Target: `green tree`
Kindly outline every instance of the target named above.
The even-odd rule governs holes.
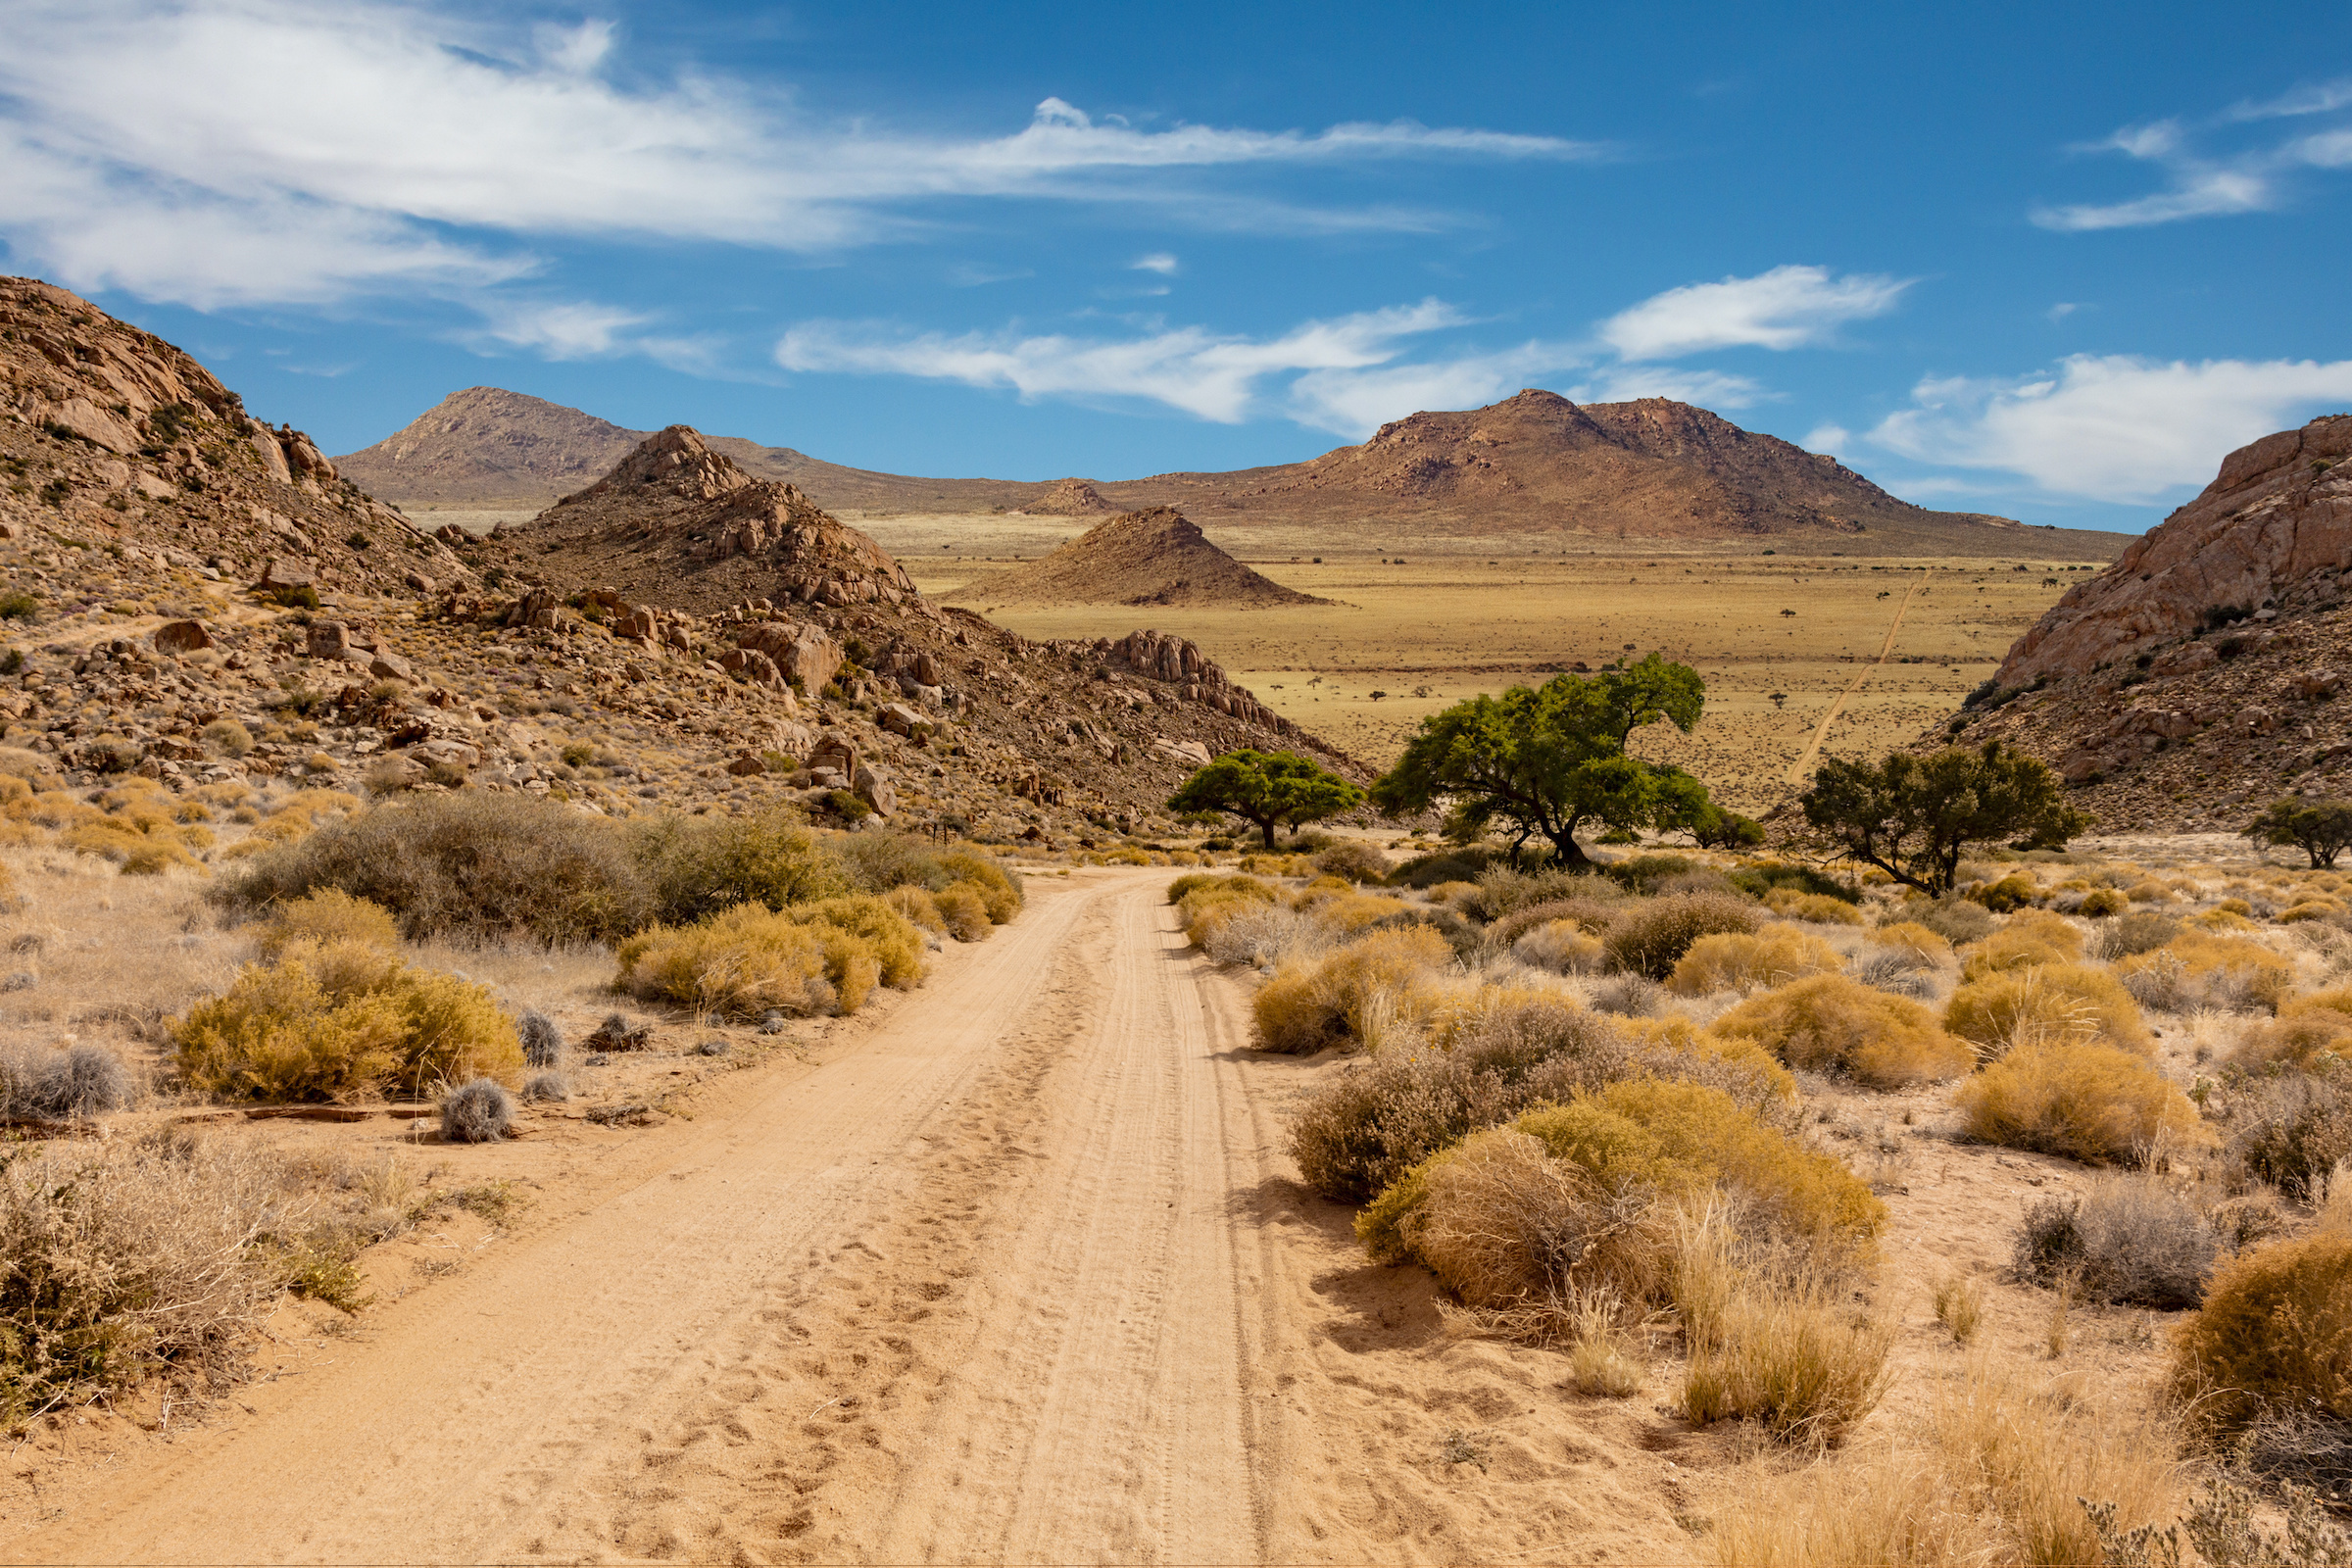
[[[1565,673],[1539,687],[1516,686],[1497,696],[1475,697],[1424,720],[1396,766],[1372,787],[1373,802],[1392,814],[1408,814],[1446,806],[1449,835],[1472,839],[1496,824],[1515,832],[1514,850],[1533,836],[1547,838],[1560,864],[1590,864],[1575,838],[1580,828],[1595,823],[1614,829],[1689,827],[1711,808],[1702,784],[1677,767],[1649,763],[1625,752],[1633,731],[1663,720],[1689,732],[1703,711],[1703,686],[1695,670],[1653,654],[1627,668],[1587,678]]]
[[[1964,847],[1974,842],[2011,842],[2027,848],[2058,849],[2091,823],[2090,815],[2066,804],[2061,781],[2043,762],[1993,740],[1979,749],[1949,748],[1925,758],[1894,752],[1875,765],[1826,757],[1800,802],[1807,823],[1850,858],[1883,870],[1898,882],[1936,897],[1951,891]]]
[[[1702,810],[1694,814],[1688,827],[1695,843],[1704,848],[1728,851],[1739,851],[1762,846],[1766,836],[1762,825],[1753,818],[1722,808],[1710,802]]]
[[[2242,832],[2246,838],[2272,846],[2300,848],[2308,855],[2311,868],[2332,868],[2341,851],[2352,847],[2352,803],[2336,800],[2304,800],[2286,796],[2274,802]]]
[[[1352,809],[1363,803],[1365,793],[1355,785],[1303,757],[1290,752],[1266,753],[1244,749],[1221,757],[1194,773],[1168,801],[1169,809],[1182,813],[1225,812],[1245,819],[1259,828],[1266,849],[1274,850],[1276,828],[1288,824],[1292,829]]]

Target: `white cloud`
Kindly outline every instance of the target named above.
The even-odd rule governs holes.
[[[1131,270],[1149,271],[1163,275],[1172,275],[1179,270],[1179,260],[1171,253],[1157,252],[1140,258],[1131,264]]]
[[[1667,359],[1723,347],[1755,346],[1785,350],[1828,340],[1841,322],[1882,315],[1893,309],[1910,282],[1873,274],[1835,276],[1825,268],[1788,265],[1749,278],[1728,277],[1718,282],[1688,285],[1666,291],[1609,318],[1600,327],[1600,337],[1628,361]]]
[[[1869,433],[1872,443],[1922,462],[2021,474],[2049,494],[2122,502],[2148,502],[2170,489],[2208,483],[2226,453],[2274,430],[2295,424],[2321,405],[2352,399],[2352,363],[2214,361],[2162,363],[2131,356],[2068,357],[2050,373],[2012,380],[1924,378],[1913,390],[1915,408],[1890,416]]]
[[[1012,135],[959,138],[898,133],[863,122],[821,123],[733,82],[696,75],[649,88],[623,87],[600,74],[614,49],[611,23],[522,32],[470,12],[367,0],[14,0],[0,66],[0,232],[26,262],[80,287],[112,286],[205,307],[247,301],[317,301],[389,287],[466,289],[530,270],[530,257],[494,251],[534,236],[660,237],[820,252],[910,232],[908,206],[947,197],[1160,203],[1181,219],[1219,221],[1220,193],[1168,172],[1424,158],[1580,160],[1601,149],[1555,138],[1396,122],[1270,131],[1178,124],[1158,131],[1102,122],[1052,97]],[[1425,214],[1299,211],[1287,218],[1305,228],[1427,224]],[[1280,203],[1237,192],[1238,221],[1264,222]],[[470,244],[438,232],[443,225],[476,232]]]
[[[563,361],[610,355],[629,343],[629,329],[646,323],[651,318],[640,314],[591,303],[560,303],[536,305],[502,305],[494,308],[484,335],[508,345],[539,351],[546,358]]]
[[[1253,408],[1261,381],[1285,373],[1360,368],[1387,363],[1397,354],[1401,340],[1461,323],[1464,318],[1448,305],[1430,299],[1416,306],[1385,309],[1303,324],[1271,340],[1213,334],[1196,326],[1164,329],[1122,340],[1004,333],[893,335],[868,325],[812,321],[793,329],[776,345],[775,361],[787,370],[899,374],[1016,391],[1025,400],[1049,397],[1157,402],[1205,419],[1238,423]]]
[[[2044,313],[2047,318],[2054,323],[2061,321],[2081,309],[2080,304],[2073,302],[2060,302],[2053,305]]]
[[[2257,103],[2242,103],[2231,108],[2223,118],[2235,122],[2259,121],[2331,112],[2352,106],[2352,77],[2343,77],[2314,86],[2295,89],[2277,98]]]
[[[1837,456],[1848,450],[1853,438],[1849,430],[1835,423],[1825,423],[1816,427],[1803,438],[1801,445],[1806,451]]]
[[[2152,225],[2192,219],[2272,211],[2287,203],[2292,193],[2292,173],[2299,169],[2332,169],[2352,166],[2352,127],[2337,127],[2297,135],[2276,145],[2218,157],[2197,154],[2194,136],[2176,118],[2125,128],[2077,152],[2117,153],[2158,167],[2166,176],[2166,189],[2119,202],[2039,206],[2029,215],[2036,225],[2060,231],[2079,232]],[[2223,125],[2338,114],[2352,107],[2352,78],[2341,78],[2265,102],[2236,105],[2219,118]]]

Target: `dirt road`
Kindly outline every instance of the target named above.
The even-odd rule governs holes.
[[[596,1560],[982,1562],[1444,1561],[1539,1553],[1589,1561],[1658,1560],[1676,1501],[1642,1410],[1562,1398],[1549,1357],[1447,1336],[1420,1272],[1365,1265],[1343,1211],[1301,1190],[1280,1148],[1287,1099],[1321,1070],[1246,1052],[1247,993],[1184,947],[1155,870],[1033,881],[1030,910],[915,994],[850,1054],[682,1127],[634,1183],[487,1252],[466,1272],[386,1310],[321,1367],[253,1394],[254,1415],[188,1434],[92,1489],[68,1519],[8,1546],[13,1560],[113,1562]]]

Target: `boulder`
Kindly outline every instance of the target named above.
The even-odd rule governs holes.
[[[728,762],[725,769],[728,774],[736,776],[761,776],[770,770],[763,759],[756,755],[746,755]]]
[[[925,739],[933,732],[934,724],[928,717],[903,704],[892,703],[882,705],[876,711],[877,720],[883,728],[910,739]]]
[[[437,738],[418,743],[411,754],[428,763],[469,769],[479,764],[482,756],[478,749],[466,743],[446,738]]]
[[[195,620],[180,620],[167,623],[153,632],[152,641],[158,652],[181,655],[213,647],[213,640],[202,623]]]
[[[826,735],[808,753],[807,763],[811,772],[828,769],[838,772],[846,779],[855,776],[860,764],[857,748],[838,735]]]
[[[312,568],[300,561],[283,558],[271,558],[267,561],[263,573],[256,586],[263,589],[296,589],[315,586],[317,578]]]
[[[415,682],[415,671],[409,661],[397,654],[386,651],[377,651],[368,660],[368,671],[378,678],[398,680],[404,682]]]
[[[335,621],[316,621],[309,626],[306,649],[308,657],[315,659],[342,659],[352,650],[353,644],[348,627],[344,623]]]
[[[758,651],[771,660],[787,680],[797,681],[803,690],[814,695],[835,678],[846,659],[839,644],[824,630],[803,621],[766,621],[747,626],[737,639],[739,648]]]
[[[869,766],[859,766],[854,777],[854,792],[869,806],[878,816],[887,817],[896,814],[899,808],[895,791],[887,779]]]

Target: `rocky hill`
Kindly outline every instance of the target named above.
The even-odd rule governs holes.
[[[68,540],[89,569],[62,574],[31,564],[10,585],[62,610],[67,601],[143,603],[147,571],[167,564],[225,583],[398,594],[429,593],[470,583],[450,551],[415,531],[397,512],[370,499],[296,429],[271,427],[247,416],[240,398],[185,353],[59,288],[32,279],[0,276],[0,536]]]
[[[2001,735],[2052,761],[2110,828],[2241,822],[2255,806],[2284,792],[2352,795],[2352,709],[2339,700],[2352,676],[2352,617],[2345,574],[2352,571],[2352,416],[2338,415],[2267,437],[2229,455],[2207,490],[2131,547],[2107,569],[2072,589],[2014,646],[1995,676],[1945,732],[1970,741]]]
[[[136,773],[175,790],[526,791],[615,815],[657,808],[737,810],[787,801],[843,820],[872,815],[907,829],[1085,847],[1169,826],[1161,803],[1188,771],[1237,744],[1306,749],[1360,779],[1363,769],[1265,710],[1185,641],[1141,630],[1119,641],[1039,645],[925,600],[874,542],[814,508],[793,484],[755,478],[682,426],[652,435],[539,522],[480,540],[448,528],[429,538],[360,489],[298,432],[261,425],[220,382],[183,353],[47,284],[7,278],[0,301],[0,770],[83,791]]]
[[[1077,604],[1245,607],[1326,603],[1267,579],[1205,539],[1199,527],[1173,509],[1157,508],[1112,517],[1036,562],[980,577],[945,596],[945,602],[994,606]]]
[[[1980,514],[1934,512],[1899,500],[1835,460],[1742,428],[1705,410],[1664,399],[1580,406],[1549,392],[1530,390],[1482,410],[1417,414],[1385,426],[1370,440],[1296,464],[1228,472],[1170,473],[1124,481],[1066,479],[1047,483],[904,476],[852,468],[737,438],[705,438],[752,477],[792,483],[825,510],[898,514],[1020,512],[1059,516],[1172,507],[1217,530],[1262,528],[1303,532],[1340,550],[1527,535],[1559,545],[1624,540],[1804,540],[1851,555],[1916,553],[2111,560],[2121,547],[2116,535],[2038,528]],[[545,506],[613,462],[641,437],[572,409],[479,387],[455,395],[388,441],[339,460],[346,470],[396,502]]]
[[[1004,795],[1095,822],[1147,823],[1179,780],[1213,755],[1242,746],[1304,750],[1353,777],[1364,770],[1240,690],[1191,643],[1144,629],[1114,641],[1037,644],[920,595],[898,563],[868,537],[818,509],[794,485],[753,478],[689,427],[673,426],[647,438],[603,479],[522,525],[469,545],[468,559],[520,602],[452,603],[452,617],[599,624],[694,678],[720,676],[727,701],[750,713],[784,755],[805,760],[835,737],[937,780],[925,792],[965,817]]]

